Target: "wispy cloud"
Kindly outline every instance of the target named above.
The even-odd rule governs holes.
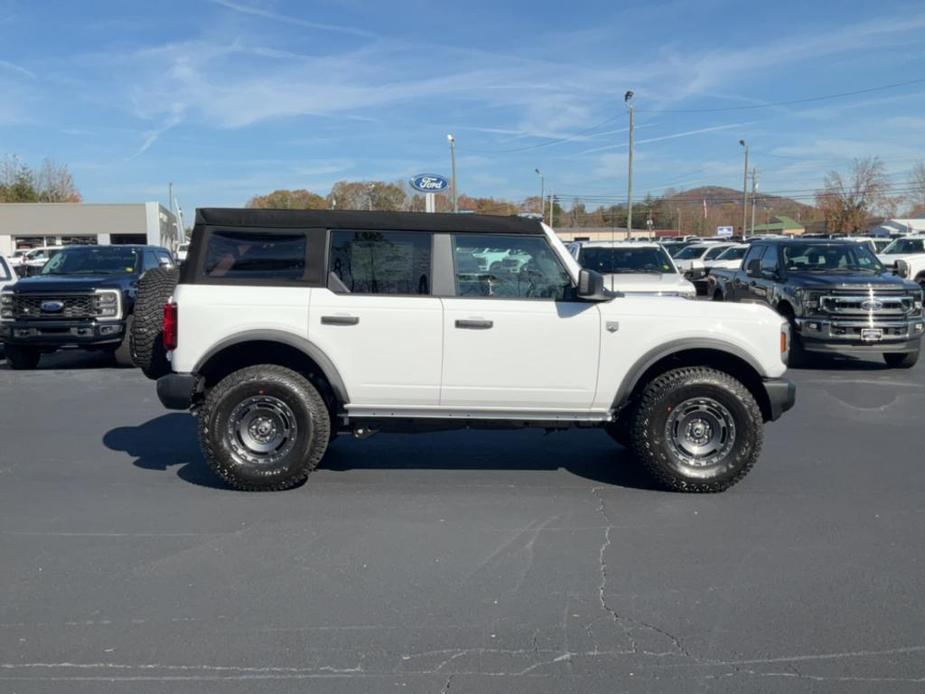
[[[4,60],[0,60],[0,67],[6,70],[31,79],[37,78],[37,75],[33,72],[15,63]]]
[[[635,140],[635,144],[644,144],[664,141],[678,139],[711,132],[726,130],[743,127],[749,124],[749,122],[735,123],[696,129],[649,138]],[[589,149],[579,152],[578,155],[583,155],[617,149],[622,149],[627,147],[629,143],[618,143],[620,144],[611,145]]]
[[[377,38],[376,34],[370,31],[356,27],[316,22],[293,16],[279,13],[264,9],[227,0],[210,0],[216,4],[239,13],[260,17],[269,20],[313,30],[334,32],[368,38]]]

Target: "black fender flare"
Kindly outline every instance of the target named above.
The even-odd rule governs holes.
[[[198,360],[192,372],[199,373],[208,361],[222,351],[233,346],[250,342],[275,342],[286,345],[302,352],[316,363],[327,380],[339,401],[344,404],[350,402],[346,386],[344,381],[333,362],[322,349],[307,339],[281,330],[265,329],[256,329],[238,333],[216,343]]]

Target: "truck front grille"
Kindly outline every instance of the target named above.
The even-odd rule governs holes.
[[[903,293],[887,291],[871,291],[865,292],[837,292],[821,297],[820,306],[824,312],[842,316],[898,318],[910,315],[914,309],[914,297]]]
[[[90,294],[78,295],[19,295],[14,295],[13,304],[13,319],[18,320],[62,320],[85,319],[94,317],[94,295]]]

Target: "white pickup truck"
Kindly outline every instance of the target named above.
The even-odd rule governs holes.
[[[319,463],[332,436],[460,428],[601,427],[632,452],[660,483],[673,490],[703,492],[723,491],[744,476],[760,456],[764,424],[792,407],[796,389],[784,376],[789,340],[788,323],[766,306],[685,301],[667,297],[623,295],[605,289],[601,274],[579,267],[551,229],[535,220],[477,215],[319,211],[199,209],[187,261],[176,280],[173,270],[156,269],[141,278],[132,337],[136,363],[157,380],[157,392],[165,407],[196,412],[203,451],[212,470],[232,487],[247,490],[279,490],[300,484]],[[518,262],[485,263],[485,248]]]

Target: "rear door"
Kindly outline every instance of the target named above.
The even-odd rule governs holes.
[[[327,288],[312,290],[309,311],[309,339],[332,359],[345,383],[351,402],[349,408],[400,408],[433,407],[439,404],[443,342],[441,300],[432,295],[433,234],[428,232],[332,230],[329,243]]]
[[[440,402],[443,407],[504,411],[572,411],[589,409],[595,394],[600,344],[600,312],[594,303],[574,301],[571,278],[544,236],[483,234],[455,234],[451,240],[455,280],[454,295],[444,298],[443,337],[444,341],[443,380]],[[479,249],[493,248],[490,263]]]

